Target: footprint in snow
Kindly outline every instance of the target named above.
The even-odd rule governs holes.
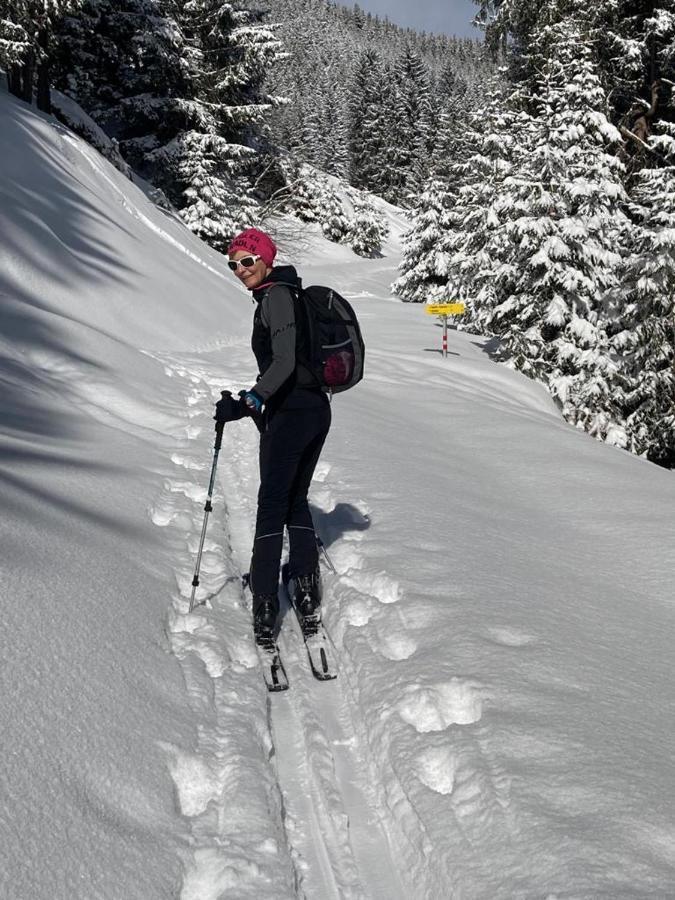
[[[497,627],[488,629],[486,635],[488,640],[498,645],[513,648],[519,648],[527,646],[537,642],[537,638],[534,636],[510,627]]]
[[[439,683],[433,686],[411,685],[404,691],[403,697],[397,705],[399,714],[404,721],[412,726],[420,733],[444,730],[452,724],[472,724],[481,720],[483,700],[478,684],[458,678],[453,678],[448,682]]]
[[[362,593],[370,595],[383,604],[390,604],[398,602],[400,598],[400,587],[398,582],[387,575],[384,571],[376,572],[362,570],[348,572],[343,578],[346,583]]]
[[[448,795],[454,790],[457,767],[457,762],[454,752],[448,747],[433,747],[421,752],[414,765],[416,774],[421,783],[430,789],[442,795]]]
[[[156,525],[160,527],[165,527],[169,525],[174,525],[187,532],[192,531],[194,523],[191,515],[187,512],[170,496],[166,496],[159,499],[149,511],[151,520]]]
[[[167,479],[164,485],[166,491],[175,494],[182,494],[190,500],[194,502],[203,503],[206,498],[207,491],[204,486],[193,482],[179,481]]]
[[[393,661],[399,661],[407,659],[413,655],[417,649],[417,642],[406,634],[398,633],[381,633],[373,644],[373,648],[381,653],[382,656]]]
[[[374,612],[374,604],[371,598],[365,597],[355,592],[345,600],[341,606],[342,612],[347,622],[351,625],[359,628],[368,624],[372,617]]]
[[[177,454],[172,454],[171,461],[176,465],[191,470],[202,470],[206,468],[206,464],[202,461],[199,461],[195,459]]]

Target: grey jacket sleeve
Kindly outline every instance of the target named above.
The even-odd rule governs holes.
[[[262,322],[270,331],[272,350],[272,363],[254,386],[256,393],[266,402],[284,383],[295,370],[296,362],[296,322],[293,296],[286,287],[279,285],[271,288],[262,301],[261,314]]]

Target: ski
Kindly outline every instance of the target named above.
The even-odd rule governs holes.
[[[296,608],[295,612],[299,621],[308,658],[312,672],[315,678],[321,681],[334,680],[338,675],[336,658],[332,644],[321,622],[304,620]],[[314,616],[310,619],[315,620]]]
[[[254,642],[262,670],[265,683],[269,692],[281,692],[289,689],[289,684],[286,672],[276,640],[272,635],[254,635]],[[250,589],[250,577],[248,572],[242,576],[242,590]]]
[[[288,690],[289,684],[286,673],[276,641],[271,640],[256,640],[255,643],[264,678],[268,691],[273,692],[279,692]]]
[[[320,606],[317,613],[305,618],[293,602],[293,596],[289,583],[288,570],[285,565],[282,570],[282,579],[289,603],[295,613],[298,620],[312,673],[317,680],[326,681],[337,678],[338,672],[337,662],[333,645],[321,620]]]

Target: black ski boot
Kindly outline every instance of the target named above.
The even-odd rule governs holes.
[[[300,618],[303,633],[314,633],[321,622],[321,585],[319,569],[312,573],[304,575],[299,575],[293,578],[293,603]]]
[[[272,647],[274,644],[274,630],[279,611],[278,596],[271,594],[265,594],[261,595],[254,595],[253,600],[253,604],[254,634],[256,642],[260,645],[266,647]]]

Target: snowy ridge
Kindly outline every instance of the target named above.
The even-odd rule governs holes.
[[[192,260],[203,266],[219,278],[227,278],[224,272],[210,265],[198,254],[192,250],[182,241],[175,238],[162,228],[147,215],[142,212],[138,206],[130,202],[123,190],[119,188],[112,178],[108,176],[102,164],[97,161],[100,157],[96,150],[83,141],[64,131],[63,138],[81,154],[100,179],[106,182],[123,207],[127,212],[169,244],[173,248],[186,255]],[[180,222],[176,217],[175,222]]]

